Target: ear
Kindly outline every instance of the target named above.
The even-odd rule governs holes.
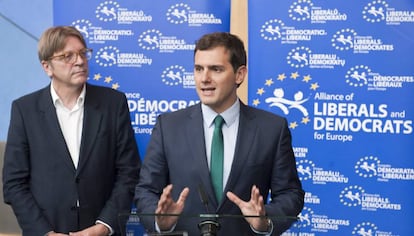
[[[236,72],[236,81],[235,81],[237,85],[243,84],[242,83],[244,80],[247,74],[247,67],[244,65],[243,65],[239,67]]]
[[[53,68],[51,64],[49,63],[51,62],[46,61],[42,60],[44,61],[41,61],[42,68],[43,68],[46,74],[50,77],[52,77],[53,73]]]

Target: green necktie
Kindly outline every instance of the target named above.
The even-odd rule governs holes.
[[[211,161],[210,165],[211,165],[210,169],[213,186],[215,191],[217,200],[220,202],[223,194],[223,168],[224,150],[222,130],[222,126],[225,120],[219,115],[217,115],[214,121],[215,126],[212,140],[211,153]]]

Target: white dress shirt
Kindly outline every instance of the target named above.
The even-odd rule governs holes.
[[[79,156],[82,132],[84,111],[84,100],[86,91],[86,87],[84,86],[80,95],[77,99],[75,106],[70,110],[64,106],[61,100],[53,87],[53,81],[52,79],[51,90],[51,94],[56,111],[57,116],[60,126],[63,135],[68,149],[70,153],[75,168],[77,168],[79,160]]]
[[[217,115],[221,115],[225,122],[222,127],[224,148],[223,183],[223,187],[224,189],[230,174],[231,168],[233,162],[237,137],[238,132],[240,107],[240,103],[238,98],[235,103],[229,108],[221,114],[217,114],[217,113],[207,106],[203,104],[201,105],[203,117],[203,122],[205,137],[206,152],[208,164],[210,169],[211,150],[212,138],[214,130],[214,120]]]

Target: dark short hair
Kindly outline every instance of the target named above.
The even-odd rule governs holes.
[[[42,35],[38,43],[38,57],[40,61],[47,61],[56,52],[63,50],[66,44],[66,39],[71,36],[78,38],[86,49],[86,44],[85,40],[83,36],[75,27],[69,26],[56,26],[47,29]]]
[[[201,38],[197,40],[194,51],[194,56],[197,51],[200,51],[212,49],[216,47],[221,46],[225,47],[230,53],[230,62],[235,73],[240,66],[245,66],[247,60],[246,53],[243,42],[239,37],[230,33],[226,32],[213,32],[215,33],[204,34]]]

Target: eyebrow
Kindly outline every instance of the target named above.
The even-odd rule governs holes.
[[[194,67],[200,67],[204,68],[205,67],[209,69],[218,68],[225,68],[225,66],[220,64],[217,64],[204,66],[197,64],[195,64]]]

